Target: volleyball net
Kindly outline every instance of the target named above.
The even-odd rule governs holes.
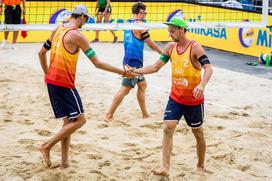
[[[96,1],[51,1],[35,0],[37,1],[27,0],[26,3],[26,13],[25,18],[28,24],[12,25],[4,24],[4,13],[2,13],[1,20],[0,31],[38,31],[42,30],[49,31],[54,29],[57,25],[66,21],[70,16],[72,11],[76,5],[81,4],[86,6],[92,16],[84,26],[82,29],[89,30],[114,30],[137,29],[164,29],[168,27],[162,23],[169,20],[175,16],[180,16],[187,20],[189,28],[216,28],[231,27],[235,28],[242,27],[261,28],[269,26],[269,11],[272,11],[269,7],[269,0],[264,0],[257,4],[229,3],[217,1],[207,1],[203,0],[193,1],[165,1],[157,0],[143,1],[147,7],[146,23],[126,23],[128,19],[132,18],[131,6],[138,1],[125,1],[111,0],[111,6],[112,10],[110,22],[109,24],[102,23],[96,24]]]

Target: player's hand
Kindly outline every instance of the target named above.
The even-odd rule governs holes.
[[[193,93],[193,97],[197,99],[201,98],[204,92],[205,86],[206,84],[201,82],[198,86],[195,87],[192,93]]]
[[[136,69],[129,66],[130,65],[125,65],[124,68],[124,73],[123,77],[132,78],[134,78],[138,76],[134,71]]]

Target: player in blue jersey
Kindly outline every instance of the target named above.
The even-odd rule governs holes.
[[[123,66],[128,65],[134,68],[139,68],[143,67],[143,55],[144,43],[146,42],[150,48],[161,54],[162,50],[154,43],[149,34],[147,30],[125,30],[124,33],[124,44],[125,54],[123,60]],[[109,109],[107,115],[106,113],[105,121],[112,121],[114,112],[120,104],[125,96],[129,93],[132,88],[137,84],[138,88],[137,93],[137,98],[144,118],[150,117],[146,109],[145,100],[145,93],[147,86],[146,80],[145,80],[144,76],[140,76],[136,78],[123,78],[122,85],[121,89],[117,92]],[[133,19],[129,20],[131,24],[132,23],[140,23],[144,22],[145,17],[147,13],[146,10],[146,5],[141,2],[136,2],[132,7]]]

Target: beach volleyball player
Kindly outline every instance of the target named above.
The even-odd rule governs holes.
[[[61,160],[60,167],[65,168],[69,167],[68,154],[71,136],[71,134],[84,125],[86,121],[84,114],[84,111],[81,99],[75,87],[75,83],[76,67],[80,51],[81,49],[95,66],[97,68],[116,73],[128,77],[133,77],[131,71],[132,69],[127,71],[110,65],[101,61],[97,56],[94,50],[89,45],[89,41],[78,29],[82,27],[85,24],[89,17],[88,11],[86,7],[82,5],[77,5],[72,13],[71,18],[68,23],[57,27],[57,29],[53,31],[49,39],[44,44],[39,53],[40,63],[44,72],[50,100],[54,113],[56,118],[63,118],[63,125],[59,132],[54,135],[50,139],[39,146],[39,150],[45,163],[49,167],[51,166],[50,155],[50,151],[53,146],[60,141],[61,143]],[[50,58],[50,64],[48,68],[46,54],[51,49]]]

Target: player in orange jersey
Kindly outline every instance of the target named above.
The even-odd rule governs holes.
[[[3,4],[4,4],[5,24],[20,24],[21,22],[21,14],[25,15],[26,13],[26,8],[25,3],[26,5],[26,0],[0,0],[0,17],[1,17],[3,10]],[[17,40],[18,35],[18,31],[14,31],[13,33],[13,37],[12,41],[11,48],[12,49],[16,50],[17,49],[15,45]],[[9,31],[5,31],[4,34],[4,38],[1,45],[2,48],[6,48],[6,47],[8,40]],[[23,8],[22,10],[20,5],[22,2]],[[0,20],[1,22],[1,18]]]
[[[173,17],[170,21],[164,24],[169,25],[168,30],[173,42],[167,44],[161,57],[154,64],[134,71],[135,73],[140,75],[153,73],[158,71],[162,67],[170,60],[172,65],[172,87],[168,103],[165,111],[164,118],[163,151],[163,160],[162,167],[157,170],[152,170],[155,175],[169,176],[170,160],[173,144],[173,134],[178,123],[181,117],[184,116],[188,126],[190,126],[197,142],[197,155],[198,159],[197,166],[197,171],[204,171],[204,162],[206,146],[202,125],[204,113],[204,89],[212,74],[212,67],[207,56],[205,54],[204,50],[201,45],[194,41],[190,40],[186,37],[187,24],[182,18]],[[202,78],[201,74],[201,69],[204,68],[204,74]]]
[[[47,141],[40,145],[39,150],[45,163],[49,167],[51,166],[50,155],[50,151],[53,146],[61,140],[61,160],[60,167],[65,168],[69,167],[68,154],[71,136],[71,134],[84,125],[86,121],[84,114],[84,111],[81,99],[75,87],[75,83],[76,67],[80,50],[81,49],[94,65],[97,68],[112,72],[128,77],[134,77],[129,69],[128,71],[110,65],[101,61],[97,56],[94,50],[89,45],[89,41],[79,30],[87,21],[89,17],[88,11],[86,7],[82,5],[78,5],[72,12],[71,18],[67,24],[61,25],[55,30],[52,33],[49,39],[44,44],[39,53],[40,63],[44,72],[51,104],[56,118],[63,118],[63,125],[60,131]],[[48,68],[46,54],[51,48],[50,59],[50,64]]]

